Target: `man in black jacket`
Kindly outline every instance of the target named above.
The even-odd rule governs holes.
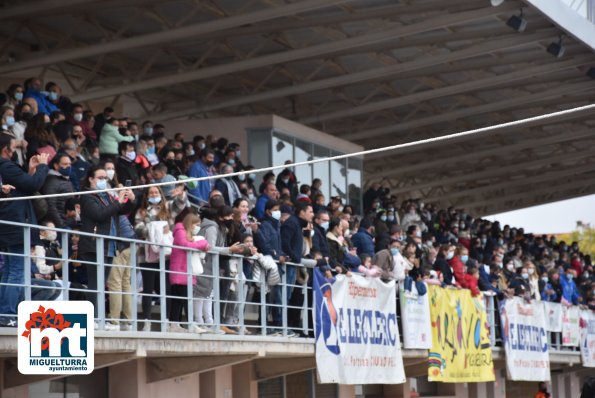
[[[16,321],[17,307],[23,295],[24,273],[24,257],[18,255],[24,254],[24,243],[23,228],[15,226],[3,225],[0,229],[0,250],[16,255],[4,255],[4,267],[1,282],[12,286],[0,285],[0,314],[5,314],[0,320],[0,326],[9,326],[16,327]],[[34,155],[29,162],[29,173],[24,172],[12,159],[16,149],[16,143],[12,136],[0,133],[0,182],[14,187],[8,196],[13,197],[33,196],[42,186],[48,173],[48,154]],[[31,200],[14,200],[0,203],[0,220],[32,224],[38,224]],[[30,238],[31,245],[39,244],[39,235],[36,231]]]
[[[71,169],[71,160],[70,156],[63,152],[57,154],[52,161],[52,167],[49,171],[48,175],[44,184],[40,191],[43,194],[71,193],[75,191],[70,181]],[[48,208],[46,218],[52,221],[57,228],[63,228],[65,225],[65,204],[68,197],[47,198]]]
[[[312,222],[314,215],[312,205],[305,203],[301,203],[296,206],[295,213],[284,222],[281,227],[281,235],[282,249],[286,256],[287,261],[297,263],[301,263],[302,257],[305,232],[310,236],[312,230],[306,229],[308,224]],[[287,296],[289,302],[296,279],[296,267],[287,265],[286,268]]]
[[[118,146],[119,156],[116,167],[116,171],[119,181],[124,184],[128,180],[130,180],[132,185],[137,185],[139,177],[136,163],[134,162],[136,158],[135,144],[132,142],[121,141]]]

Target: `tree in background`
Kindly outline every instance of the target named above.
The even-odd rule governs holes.
[[[590,223],[586,223],[581,221],[577,221],[575,230],[569,233],[557,235],[558,242],[565,241],[569,245],[573,242],[578,242],[580,251],[585,254],[591,255],[592,259],[595,254],[595,229]]]

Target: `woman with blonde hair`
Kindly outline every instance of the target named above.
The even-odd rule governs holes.
[[[533,262],[529,261],[524,262],[524,267],[526,268],[529,275],[529,282],[530,286],[531,298],[541,302],[541,296],[539,286],[540,276],[539,271]]]

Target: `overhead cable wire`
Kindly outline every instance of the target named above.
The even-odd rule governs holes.
[[[398,150],[437,142],[441,142],[472,135],[521,125],[589,110],[595,110],[595,104],[590,104],[582,106],[503,123],[430,138],[404,143],[333,156],[299,162],[290,163],[224,174],[220,174],[202,177],[190,177],[186,179],[166,182],[144,184],[127,187],[117,187],[100,190],[88,190],[76,192],[50,194],[18,197],[10,197],[0,198],[0,202],[36,199],[64,197],[110,192],[132,189],[141,189],[171,185],[186,184],[193,182],[200,182],[255,173],[260,173],[293,167],[305,166],[319,163],[333,161]]]

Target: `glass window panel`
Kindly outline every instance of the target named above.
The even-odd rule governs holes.
[[[331,196],[339,196],[344,203],[347,199],[346,178],[347,174],[346,163],[346,159],[342,159],[338,160],[334,160],[330,162],[331,176]],[[338,153],[334,152],[330,155],[334,156],[341,155]]]
[[[314,178],[318,178],[321,180],[322,184],[320,189],[326,200],[328,203],[330,196],[330,190],[331,182],[330,184],[329,161],[322,162],[316,163],[313,166]],[[318,159],[327,158],[329,155],[329,150],[325,148],[314,145],[314,159]]]
[[[282,165],[288,160],[293,162],[293,155],[294,151],[293,146],[293,138],[275,132],[273,133],[272,148],[272,160],[274,166]],[[275,171],[275,175],[278,175],[281,171],[281,169]]]
[[[362,203],[361,199],[362,195],[361,189],[363,164],[362,160],[354,157],[348,159],[348,172],[347,176],[348,190],[349,203],[354,207],[354,210],[360,214],[363,214]]]
[[[296,140],[295,153],[295,162],[302,162],[312,160],[312,145],[308,143],[298,140]],[[312,181],[312,165],[305,165],[301,166],[297,166],[295,169],[296,178],[299,183],[299,185],[306,184],[310,185]]]

